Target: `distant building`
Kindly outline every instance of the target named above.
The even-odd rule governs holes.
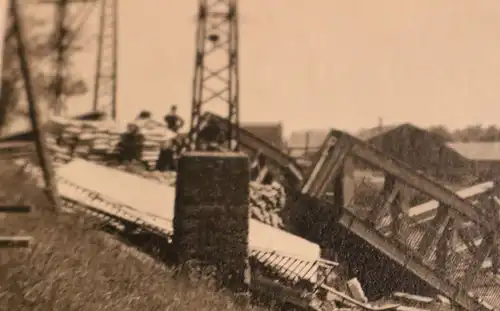
[[[292,157],[296,159],[297,163],[304,168],[308,168],[311,164],[311,160],[314,154],[319,150],[325,139],[330,131],[328,130],[308,130],[306,131],[298,131],[292,132],[286,144],[286,152]]]
[[[379,126],[369,129],[362,130],[354,134],[358,138],[373,145],[379,150],[389,155],[406,163],[413,168],[438,178],[452,181],[461,180],[464,174],[470,174],[470,162],[458,152],[447,146],[445,139],[438,135],[427,131],[411,124],[406,123],[383,126]],[[288,149],[291,155],[301,161],[306,165],[307,159],[319,149],[329,131],[325,130],[318,130],[314,131],[293,132],[288,142]],[[357,163],[357,167],[364,168],[363,164]]]
[[[313,154],[320,149],[320,148],[329,132],[329,130],[307,130],[305,131],[298,131],[292,132],[287,142],[287,150],[289,154],[293,157],[298,158]]]
[[[242,125],[242,128],[253,134],[268,143],[281,150],[283,150],[284,146],[283,132],[283,128],[281,123],[248,123]]]
[[[463,179],[465,174],[470,174],[470,162],[458,152],[448,146],[444,138],[434,133],[427,131],[409,123],[374,128],[370,130],[361,131],[357,136],[361,139],[371,144],[386,154],[404,162],[413,168],[436,178],[449,181],[459,181]]]
[[[494,142],[451,142],[446,145],[470,161],[474,175],[484,179],[495,178],[500,175],[500,141]]]

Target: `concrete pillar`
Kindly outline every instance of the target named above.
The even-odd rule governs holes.
[[[179,159],[176,193],[173,242],[178,254],[179,264],[195,261],[203,265],[215,267],[222,285],[238,290],[245,288],[245,278],[249,276],[248,257],[249,211],[249,162],[247,156],[237,153],[190,152],[184,155]]]

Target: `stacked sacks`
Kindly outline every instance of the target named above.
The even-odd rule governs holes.
[[[108,131],[107,132],[108,136],[108,140],[107,145],[108,143],[108,149],[109,153],[114,153],[118,144],[120,141],[120,136],[126,131],[125,127],[118,124],[112,124],[114,125],[108,127]]]
[[[81,130],[81,126],[78,121],[61,118],[52,118],[52,125],[50,134],[47,136],[53,136],[48,140],[51,142],[48,146],[53,155],[55,163],[67,163],[72,159],[73,155],[74,148]]]
[[[54,138],[50,148],[57,162],[66,163],[75,156],[95,162],[101,163],[116,151],[116,147],[120,140],[120,135],[126,131],[126,127],[122,124],[103,121],[85,121],[71,120],[63,118],[52,118],[52,123],[50,135]],[[159,154],[162,143],[169,139],[172,139],[174,135],[160,123],[152,122],[139,124],[140,128],[145,140],[142,160],[146,162],[150,167],[154,167]]]
[[[112,131],[113,127],[112,124],[100,122],[100,124],[96,124],[95,128],[94,137],[91,145],[90,152],[93,156],[101,159],[101,161],[108,157],[114,150],[114,147],[119,139],[119,134],[118,136],[118,140],[113,138]]]
[[[141,129],[141,131],[144,136],[145,140],[142,155],[142,160],[146,162],[150,168],[154,167],[159,156],[162,144],[167,141],[173,138],[173,133],[163,126],[156,123],[151,122],[145,124]]]
[[[90,153],[92,144],[95,137],[95,129],[91,124],[82,122],[80,125],[80,132],[75,143],[73,156],[86,159],[93,160],[99,160],[93,157]]]

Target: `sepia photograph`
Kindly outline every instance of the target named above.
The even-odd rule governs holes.
[[[500,187],[500,0],[0,0],[0,311],[227,311],[500,311]]]

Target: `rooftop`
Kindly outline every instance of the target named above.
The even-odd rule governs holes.
[[[460,154],[464,157],[470,160],[481,161],[500,161],[500,144],[499,140],[494,142],[453,142],[447,143],[447,146],[451,148]]]
[[[288,147],[292,156],[298,156],[302,155],[307,147],[307,151],[314,151],[320,148],[330,130],[326,129],[321,129],[319,130],[307,130],[292,132],[289,138],[288,143]],[[366,141],[371,139],[377,136],[382,135],[405,124],[393,124],[395,125],[379,126],[367,129],[363,129],[353,134],[355,136],[362,140]]]
[[[280,149],[283,147],[283,129],[281,123],[247,123],[242,125],[243,130],[244,129],[274,146]]]

